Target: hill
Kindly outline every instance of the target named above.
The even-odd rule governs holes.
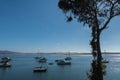
[[[0,54],[10,54],[19,53],[21,52],[16,52],[4,50],[2,50],[1,49]]]

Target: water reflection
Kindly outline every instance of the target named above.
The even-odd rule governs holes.
[[[91,68],[90,69],[87,73],[87,75],[89,80],[103,80],[103,76],[107,75],[106,74],[106,69],[105,71],[106,67],[106,64],[101,62],[102,63],[98,64],[97,60],[93,60],[91,64]]]
[[[0,78],[1,80],[5,80],[7,73],[8,72],[10,68],[0,68]]]
[[[11,69],[9,68],[5,68],[7,67],[3,68],[5,67],[1,68],[0,67],[0,72],[1,70],[0,74],[4,74]]]

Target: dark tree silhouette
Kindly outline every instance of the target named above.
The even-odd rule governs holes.
[[[120,0],[59,0],[58,5],[58,6],[65,14],[67,18],[68,23],[69,22],[73,20],[73,19],[77,19],[77,21],[84,24],[84,25],[87,24],[91,30],[92,31],[91,36],[92,34],[92,40],[91,38],[90,44],[92,49],[92,53],[94,58],[94,60],[96,60],[97,67],[96,67],[98,71],[97,72],[97,73],[100,78],[102,73],[103,72],[99,70],[102,70],[102,64],[101,66],[102,56],[100,44],[100,36],[102,31],[107,28],[109,23],[112,19],[113,18],[116,16],[120,15]],[[104,80],[101,78],[99,79],[96,80]]]
[[[97,61],[95,60],[93,60],[91,64],[91,68],[90,69],[87,73],[88,79],[93,80],[103,80],[103,76],[105,76],[107,74],[105,68],[106,70],[106,66],[107,67],[105,63],[102,63],[102,67],[101,70],[97,70],[100,68],[97,66]],[[99,76],[98,71],[102,72],[101,73],[100,75],[102,76]]]

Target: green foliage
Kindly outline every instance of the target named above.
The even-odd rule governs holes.
[[[91,30],[92,31],[91,36],[92,34],[92,40],[91,38],[90,44],[92,49],[92,53],[94,58],[94,61],[92,63],[92,68],[89,73],[87,73],[90,80],[103,80],[103,73],[105,76],[106,72],[106,70],[105,72],[106,65],[101,63],[102,57],[102,55],[100,45],[100,35],[102,31],[106,28],[107,28],[108,23],[112,20],[111,19],[115,17],[120,15],[120,0],[59,0],[58,7],[59,5],[59,7],[63,12],[66,16],[67,17],[67,21],[69,22],[73,20],[73,19],[77,19],[77,21],[84,24],[84,25],[87,24]]]
[[[58,5],[61,10],[62,8],[62,11],[66,14],[68,19],[70,19],[71,17],[71,20],[67,20],[70,21],[72,20],[72,18],[76,18],[78,21],[79,22],[83,22],[84,24],[88,24],[89,28],[90,27],[94,26],[95,21],[95,17],[98,21],[97,22],[100,28],[102,29],[104,26],[105,24],[107,27],[106,22],[108,25],[107,21],[112,18],[118,15],[120,15],[120,0],[59,0],[59,1]]]
[[[87,24],[92,31],[92,38],[90,42],[91,48],[92,48],[92,52],[94,59],[96,59],[100,61],[102,58],[100,44],[100,35],[102,31],[106,28],[107,28],[108,23],[112,20],[111,19],[115,17],[116,16],[120,15],[120,0],[59,0],[59,1],[58,5],[60,9],[64,12],[67,18],[68,23],[69,22],[73,20],[73,19],[77,19],[77,21],[84,24],[84,25]]]

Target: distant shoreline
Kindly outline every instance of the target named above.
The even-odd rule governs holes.
[[[84,53],[72,52],[49,52],[51,53],[47,52],[49,53],[45,52],[47,53],[41,52],[39,53],[42,54],[60,54],[69,55],[67,54],[74,55],[93,55],[90,53]],[[39,54],[37,53],[27,53],[19,52],[7,51],[0,51],[0,54]],[[120,54],[120,52],[102,52],[102,54]]]
[[[72,55],[93,55],[90,53],[70,53]],[[107,52],[105,53],[101,53],[104,54],[120,54],[120,52]],[[63,54],[67,55],[68,53],[55,53],[58,54]]]

